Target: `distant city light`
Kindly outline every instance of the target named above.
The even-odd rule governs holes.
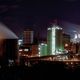
[[[78,37],[78,35],[76,33],[74,39],[77,39]]]
[[[78,38],[80,38],[80,34],[78,34]]]
[[[37,49],[40,50],[40,47]]]
[[[41,43],[41,45],[44,45],[44,43]]]
[[[68,44],[66,42],[65,47],[68,47]]]
[[[61,29],[62,31],[62,28],[54,25],[50,28],[49,26],[48,30],[56,29],[60,30]]]
[[[38,54],[41,56],[47,55],[47,44],[45,43],[40,43],[38,47]]]
[[[62,28],[57,26],[58,25],[52,25],[52,27],[50,28],[48,28],[48,39],[47,37],[48,43],[48,53],[52,55],[56,55],[57,52],[57,54],[60,53],[61,55],[62,52]],[[60,41],[59,43],[57,39],[61,40]],[[59,50],[60,48],[61,50]]]
[[[52,53],[54,56],[55,52],[55,28],[53,28],[52,31]]]
[[[48,28],[48,30],[51,30],[51,28]]]
[[[24,51],[29,51],[29,49],[24,49]]]
[[[24,51],[21,49],[19,49],[19,51]]]
[[[21,45],[23,41],[24,40],[20,39],[18,41],[18,45]]]

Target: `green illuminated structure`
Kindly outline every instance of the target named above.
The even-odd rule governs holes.
[[[62,53],[63,49],[64,51],[62,42],[63,38],[62,33],[62,28],[59,27],[55,25],[54,25],[50,28],[48,28],[47,35],[47,54],[50,55],[56,55]]]
[[[38,47],[39,51],[39,55],[42,56],[46,56],[47,54],[47,44],[43,43],[42,43],[40,44],[39,45],[39,49]]]

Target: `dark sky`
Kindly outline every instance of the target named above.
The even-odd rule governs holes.
[[[76,24],[78,24],[79,26],[80,22],[80,1],[78,0],[53,0],[53,2],[47,1],[47,0],[43,2],[36,0],[38,1],[22,0],[0,0],[0,21],[4,23],[14,32],[18,35],[20,35],[24,29],[29,28],[31,28],[36,31],[40,33],[40,32],[44,34],[43,36],[45,36],[46,31],[49,23],[50,23],[55,19],[57,19],[70,22]]]

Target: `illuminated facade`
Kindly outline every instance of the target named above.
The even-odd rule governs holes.
[[[71,38],[71,42],[76,43],[80,43],[80,32],[76,30],[74,30],[73,33],[73,37]]]
[[[23,40],[21,38],[20,40],[19,38],[18,43],[19,46],[23,44]]]
[[[63,41],[64,49],[69,51],[71,47],[70,44],[71,44],[70,41],[71,38],[69,34],[65,34],[64,32],[63,37]]]
[[[55,25],[54,25],[50,28],[48,28],[47,35],[47,46],[48,44],[47,49],[47,54],[50,55],[56,55],[62,53],[63,49],[62,38],[63,40],[62,33],[62,28],[59,27]]]
[[[33,31],[31,30],[26,30],[25,32],[24,30],[23,37],[23,43],[26,44],[32,44],[33,42]]]
[[[31,44],[27,45],[23,45],[19,47],[19,52],[20,56],[34,56],[32,57],[37,56],[38,56],[38,45],[34,44],[29,45]]]
[[[47,54],[47,44],[46,43],[42,43],[38,45],[40,46],[38,48],[39,52],[39,56],[46,56]]]

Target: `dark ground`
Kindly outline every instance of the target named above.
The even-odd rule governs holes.
[[[2,67],[0,70],[0,80],[47,80],[45,79],[52,80],[58,80],[56,79],[61,80],[70,80],[74,79],[72,80],[76,79],[74,80],[80,79],[80,68],[73,69],[69,68],[66,68],[66,64],[65,66],[64,63],[56,62],[39,62],[39,63],[32,66],[33,67],[21,66],[23,65],[19,66],[7,67]]]

